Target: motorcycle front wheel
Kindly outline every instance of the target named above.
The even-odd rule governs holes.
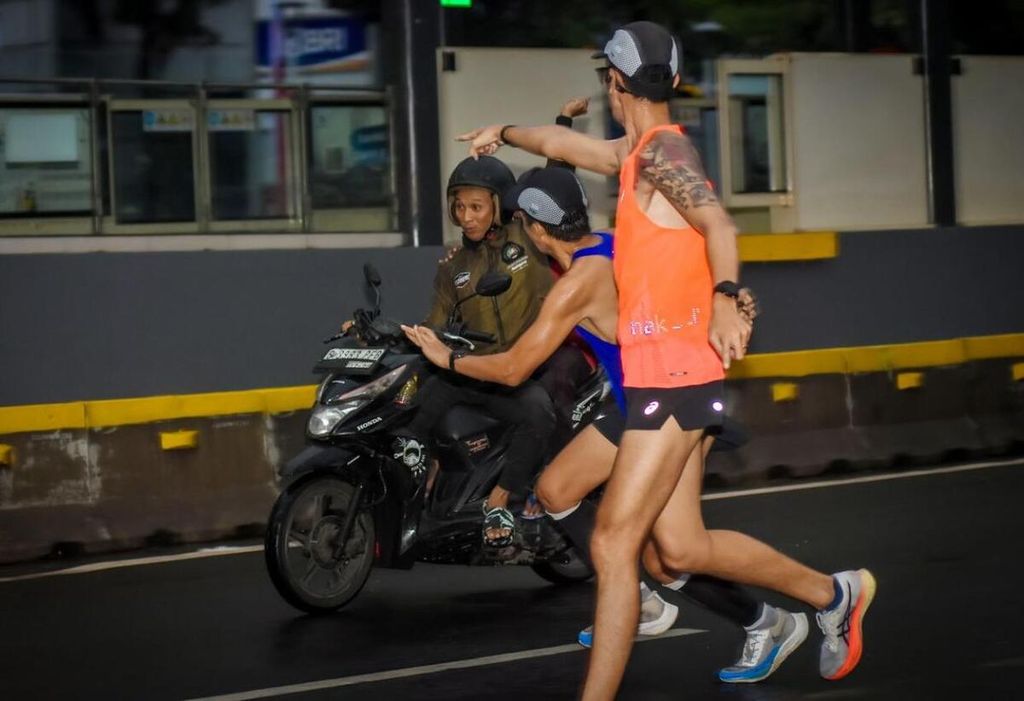
[[[265,559],[270,578],[277,590],[288,603],[302,611],[315,614],[330,613],[349,603],[361,590],[369,577],[375,554],[375,531],[372,515],[365,510],[357,513],[349,536],[344,543],[339,541],[355,490],[354,486],[334,476],[323,476],[301,482],[284,490],[272,508],[265,540]]]

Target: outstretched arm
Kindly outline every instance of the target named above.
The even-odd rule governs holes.
[[[737,281],[739,272],[739,259],[736,239],[737,228],[717,198],[705,173],[699,156],[691,141],[684,135],[673,132],[660,132],[651,139],[641,152],[638,167],[641,176],[655,187],[695,229],[702,233],[705,238],[707,254],[714,282]],[[734,299],[715,293],[708,339],[721,357],[725,368],[729,367],[732,359],[741,359],[745,352],[751,329],[750,324],[740,316]]]
[[[470,154],[475,157],[482,155],[492,155],[505,143],[546,158],[565,161],[577,167],[607,175],[614,175],[618,173],[624,143],[623,139],[610,140],[598,139],[558,125],[527,127],[497,124],[477,129],[457,137],[459,141],[470,142]]]
[[[563,277],[556,284],[544,302],[537,318],[508,351],[491,355],[470,355],[458,359],[455,365],[456,372],[478,380],[498,383],[509,386],[517,386],[529,378],[538,367],[552,355],[584,315],[588,295],[575,280]],[[448,368],[450,349],[442,343],[430,329],[419,326],[414,327],[402,326],[403,330],[411,341],[420,347],[428,359],[439,367]]]
[[[556,118],[556,124],[572,129],[573,124],[573,118],[586,114],[589,106],[589,98],[581,97],[576,97],[568,100],[562,107],[559,114]],[[563,167],[575,172],[576,166],[561,160],[549,158],[546,163],[546,167]]]

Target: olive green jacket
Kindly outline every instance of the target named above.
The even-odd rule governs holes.
[[[553,284],[553,276],[547,256],[537,250],[519,223],[515,221],[505,225],[475,246],[463,246],[449,260],[439,264],[435,279],[432,305],[424,323],[437,329],[443,327],[454,304],[472,294],[478,281],[489,269],[507,273],[512,277],[512,286],[508,291],[496,297],[474,297],[460,306],[459,311],[467,329],[493,334],[498,342],[494,344],[478,343],[476,353],[484,354],[501,352],[508,349],[535,320],[545,297]]]

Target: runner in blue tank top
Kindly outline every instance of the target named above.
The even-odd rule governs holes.
[[[537,319],[508,351],[494,355],[456,357],[454,371],[476,379],[514,386],[524,381],[574,330],[588,343],[609,378],[610,390],[596,420],[577,435],[548,466],[536,486],[536,494],[549,515],[556,520],[584,557],[588,557],[595,506],[585,498],[609,478],[625,425],[621,361],[615,338],[617,319],[617,295],[612,270],[613,236],[605,232],[590,232],[586,196],[581,183],[571,171],[556,166],[526,172],[508,196],[538,249],[552,257],[565,272],[549,293]],[[686,595],[747,630],[747,647],[764,644],[764,621],[772,621],[773,626],[794,615],[762,603],[735,584],[704,575],[673,577],[656,567],[657,557],[648,557],[644,562],[654,581]],[[642,606],[638,634],[655,635],[665,632],[674,624],[678,608],[641,584]],[[452,351],[427,327],[403,327],[410,338],[436,366],[450,368]],[[722,681],[757,681],[770,675],[779,665],[746,665],[739,663],[720,671]],[[743,442],[733,424],[726,424],[720,442]],[[591,629],[584,629],[579,636],[580,645],[590,645]],[[703,449],[709,450],[715,438],[706,437]],[[781,663],[789,649],[771,657]]]

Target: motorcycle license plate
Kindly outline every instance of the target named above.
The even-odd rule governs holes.
[[[314,369],[316,371],[340,372],[352,375],[370,375],[376,370],[380,360],[386,352],[386,348],[329,348]]]

